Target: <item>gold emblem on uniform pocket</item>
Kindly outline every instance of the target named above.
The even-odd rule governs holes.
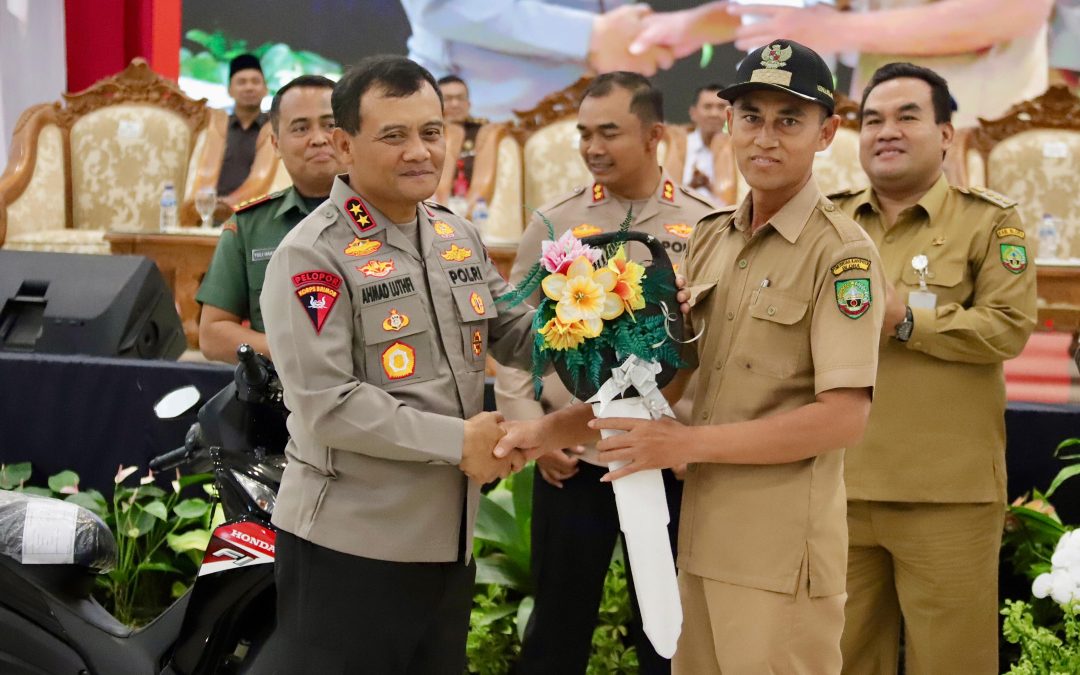
[[[471,249],[460,247],[456,244],[453,244],[450,249],[441,252],[440,254],[443,259],[453,262],[462,262],[472,257],[472,253]]]
[[[396,380],[408,377],[415,373],[415,350],[409,345],[399,341],[392,344],[382,353],[381,360],[382,366],[388,379]]]
[[[382,326],[385,331],[399,331],[409,325],[410,321],[408,315],[400,314],[398,310],[391,308],[388,317],[382,322]]]
[[[681,238],[688,238],[692,233],[695,227],[685,224],[687,223],[674,223],[670,224],[665,224],[664,228],[668,233]]]
[[[478,315],[485,315],[486,310],[483,298],[475,291],[471,293],[469,300],[471,306]]]
[[[573,235],[578,238],[582,238],[602,233],[602,229],[596,226],[586,223],[584,223],[572,229]]]
[[[358,271],[362,272],[365,276],[379,278],[385,277],[395,269],[394,261],[392,259],[384,261],[376,260],[371,260],[361,266],[355,267]]]
[[[472,348],[474,355],[478,357],[481,356],[483,349],[483,342],[481,332],[478,330],[474,330],[472,336]]]

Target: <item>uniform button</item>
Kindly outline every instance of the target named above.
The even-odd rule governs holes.
[[[771,316],[775,315],[776,311],[775,307],[771,306],[767,308],[767,313],[770,317]]]
[[[885,237],[885,241],[888,243],[892,243],[893,242],[895,238],[894,236],[890,234]]]
[[[726,314],[726,318],[729,320],[733,320],[735,315],[733,311],[728,311]]]
[[[835,210],[835,205],[830,203],[830,204],[825,205],[824,209],[827,211],[831,212]]]
[[[331,219],[335,217],[333,210],[324,210],[324,215],[327,219]]]
[[[740,269],[744,269],[747,267],[748,263],[746,259],[742,259],[738,261],[738,266]]]
[[[720,371],[718,370],[722,370],[723,366],[722,363],[719,363],[715,364],[715,370]]]
[[[702,414],[701,412],[700,418],[702,421],[706,421],[708,418],[708,414],[707,412],[703,412]]]
[[[921,341],[918,341],[914,343],[914,347],[919,348],[922,346]]]

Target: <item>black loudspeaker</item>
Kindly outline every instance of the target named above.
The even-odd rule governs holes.
[[[155,264],[145,257],[12,251],[0,251],[0,350],[11,351],[129,357],[148,359],[175,359],[186,349],[186,341],[172,294]]]

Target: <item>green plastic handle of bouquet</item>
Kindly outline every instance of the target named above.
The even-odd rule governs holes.
[[[649,250],[653,262],[647,267],[646,276],[658,277],[664,287],[670,290],[663,293],[659,302],[646,304],[645,309],[634,311],[638,320],[655,315],[664,315],[667,323],[667,333],[676,341],[683,341],[684,324],[676,294],[675,275],[671,261],[661,241],[654,236],[639,231],[624,231],[593,235],[582,238],[581,243],[607,251],[608,245],[634,241],[644,244]],[[569,371],[561,361],[556,361],[555,369],[564,385],[580,400],[589,400],[599,389],[584,377],[575,386]],[[678,368],[662,361],[662,370],[656,379],[659,387],[664,388],[674,377]],[[625,359],[627,355],[618,355],[612,350],[605,354],[602,372],[608,373]],[[632,387],[625,392],[624,397],[637,396],[637,392]]]

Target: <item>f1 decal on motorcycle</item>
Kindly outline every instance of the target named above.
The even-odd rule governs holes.
[[[198,575],[203,576],[233,569],[243,566],[270,563],[274,563],[276,533],[253,522],[241,522],[221,525],[215,531],[209,543]]]

